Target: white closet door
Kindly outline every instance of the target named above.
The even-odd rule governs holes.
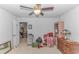
[[[19,22],[17,21],[13,21],[13,45],[14,49],[16,47],[18,47],[19,43]]]

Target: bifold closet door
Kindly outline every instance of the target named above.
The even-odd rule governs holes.
[[[17,21],[13,21],[13,40],[12,41],[14,49],[16,47],[18,47],[19,43],[19,22]]]

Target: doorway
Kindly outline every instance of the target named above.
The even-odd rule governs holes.
[[[27,22],[20,22],[20,29],[19,33],[20,37],[20,44],[25,44],[23,43],[27,44]]]

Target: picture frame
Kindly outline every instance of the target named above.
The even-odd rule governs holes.
[[[32,29],[32,25],[30,23],[28,26],[28,29]]]

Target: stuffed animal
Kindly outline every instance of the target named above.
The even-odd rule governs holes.
[[[53,34],[54,33],[50,32],[44,35],[44,39],[45,43],[43,43],[50,47],[53,46],[54,46],[55,42],[55,40],[53,36]]]

